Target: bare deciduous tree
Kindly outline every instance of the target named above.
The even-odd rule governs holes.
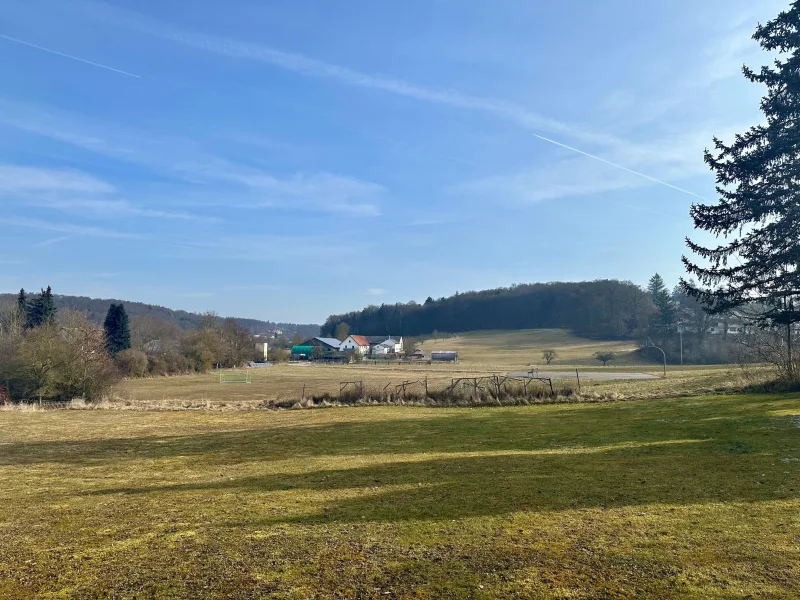
[[[608,351],[602,351],[595,354],[595,358],[602,363],[604,367],[610,362],[614,360],[616,356],[615,353]]]

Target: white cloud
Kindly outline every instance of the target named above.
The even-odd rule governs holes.
[[[376,202],[386,193],[385,188],[378,184],[349,177],[328,173],[298,174],[281,178],[257,169],[241,166],[219,158],[204,163],[182,162],[175,165],[174,170],[190,175],[195,181],[220,181],[235,184],[251,190],[253,194],[247,196],[246,201],[237,203],[240,208],[284,207],[293,209],[345,213],[364,216],[377,216],[381,212]]]
[[[369,288],[367,291],[368,295],[373,296],[380,296],[385,294],[385,290],[381,288]]]
[[[356,240],[345,245],[339,243],[340,236],[336,233],[329,236],[311,235],[293,236],[264,234],[257,236],[223,236],[212,239],[189,240],[174,244],[177,251],[174,257],[192,260],[225,259],[230,260],[260,262],[283,261],[314,261],[315,264],[334,263],[351,258],[365,251],[368,246]]]
[[[69,170],[63,170],[0,164],[0,192],[66,192],[96,194],[114,193],[117,189],[110,184],[85,173]]]
[[[27,207],[35,206],[72,214],[83,217],[104,218],[140,217],[164,219],[188,219],[195,220],[203,218],[195,215],[152,209],[135,205],[127,200],[117,197],[117,188],[113,185],[89,174],[74,170],[59,169],[0,164],[0,196],[12,203],[18,203]]]
[[[349,214],[355,216],[376,216],[381,214],[380,203],[387,191],[382,185],[344,175],[321,172],[278,176],[263,170],[240,164],[206,152],[195,142],[184,138],[141,134],[111,123],[98,123],[63,112],[37,109],[0,99],[0,123],[77,146],[119,160],[148,167],[156,171],[202,187],[208,194],[208,203],[248,209],[267,208]],[[112,213],[161,218],[197,218],[187,214],[138,208],[121,200],[114,204],[109,203],[104,206],[95,200],[73,198],[74,203],[82,202],[95,213]]]
[[[135,205],[126,200],[118,199],[95,199],[60,197],[38,197],[25,199],[27,204],[34,205],[80,216],[105,219],[132,217],[163,219],[210,220],[210,218],[203,217],[186,213],[173,212],[151,209]]]
[[[17,227],[48,231],[58,232],[75,236],[132,239],[145,239],[139,235],[102,228],[77,225],[66,223],[51,222],[37,219],[25,218],[9,217],[4,219],[4,224],[13,227]]]
[[[611,144],[617,141],[611,136],[590,131],[587,127],[574,125],[541,115],[518,104],[500,99],[466,94],[453,89],[422,86],[390,76],[367,74],[354,69],[326,62],[297,53],[282,50],[263,44],[246,42],[217,36],[181,30],[136,12],[97,2],[82,2],[94,16],[127,28],[209,52],[238,59],[255,61],[307,76],[331,79],[352,86],[373,89],[430,103],[468,110],[474,110],[492,114],[511,121],[525,128],[561,134],[590,143]]]

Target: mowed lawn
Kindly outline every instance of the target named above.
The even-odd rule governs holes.
[[[609,403],[469,409],[370,407],[304,411],[88,411],[0,412],[0,598],[153,598],[800,598],[800,396],[767,397],[741,395]]]

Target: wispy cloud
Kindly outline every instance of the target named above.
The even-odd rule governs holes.
[[[311,209],[324,212],[335,212],[366,216],[375,216],[380,214],[380,209],[376,203],[386,192],[385,188],[378,184],[344,176],[326,173],[300,174],[284,178],[279,178],[260,170],[242,167],[226,161],[219,160],[207,163],[180,163],[175,166],[176,170],[189,174],[200,181],[214,180],[223,181],[245,187],[255,193],[255,197],[249,197],[245,203],[239,204],[240,208],[254,209],[268,207],[285,207],[302,210]]]
[[[3,219],[6,226],[26,228],[45,231],[52,231],[67,234],[76,237],[94,237],[109,238],[132,239],[145,239],[142,235],[135,234],[109,229],[46,221],[37,219],[12,217]]]
[[[702,198],[693,192],[672,184],[662,179],[602,156],[538,133],[544,131],[567,136],[584,143],[613,148],[623,147],[628,143],[611,135],[593,132],[586,126],[570,124],[538,114],[518,104],[494,98],[470,95],[455,90],[426,87],[395,78],[368,74],[346,67],[326,62],[297,53],[288,52],[261,44],[251,43],[198,33],[179,30],[126,11],[124,22],[127,26],[146,33],[203,50],[235,58],[256,61],[303,75],[331,79],[348,85],[373,89],[426,102],[461,109],[479,111],[497,116],[510,121],[528,130],[530,134],[541,141],[584,156],[658,185],[664,186],[684,194]],[[116,19],[120,19],[121,13],[116,13]]]
[[[523,127],[563,134],[573,138],[595,143],[612,143],[616,141],[612,136],[593,132],[588,127],[572,125],[537,113],[519,104],[500,99],[467,94],[452,89],[423,86],[394,77],[369,74],[353,69],[312,58],[299,53],[291,52],[264,45],[179,29],[137,12],[99,2],[81,2],[94,16],[130,29],[206,51],[234,58],[256,61],[299,74],[335,80],[348,85],[382,91],[422,101],[456,108],[486,112],[512,121]]]
[[[51,197],[38,197],[26,200],[28,205],[34,205],[80,216],[104,219],[131,217],[138,217],[158,219],[208,220],[212,218],[186,213],[165,211],[147,208],[135,205],[126,200],[118,199],[98,199]]]
[[[251,285],[233,285],[223,286],[221,289],[225,291],[242,292],[271,291],[277,291],[286,289],[286,286],[279,284],[253,284]]]
[[[173,244],[177,252],[172,257],[193,260],[228,260],[261,262],[313,260],[315,264],[336,263],[362,253],[368,249],[367,245],[357,240],[347,244],[340,244],[341,234],[328,235],[300,235],[296,236],[267,234],[256,236],[222,236],[211,239],[188,240]]]
[[[0,34],[0,38],[4,39],[11,42],[19,44],[65,58],[96,67],[104,69],[134,78],[140,78],[140,76],[105,65],[64,53],[45,47],[5,35]]]
[[[183,212],[173,212],[139,206],[118,197],[116,186],[80,171],[0,164],[0,197],[4,197],[7,201],[20,203],[27,207],[34,206],[75,214],[82,217],[107,218],[138,217],[164,219],[208,220],[207,218]]]
[[[369,288],[367,291],[368,295],[373,296],[380,296],[385,294],[385,290],[381,288]]]
[[[59,111],[37,109],[0,99],[0,123],[68,143],[93,152],[129,163],[146,166],[161,174],[202,187],[208,194],[205,204],[222,203],[229,207],[245,209],[276,209],[349,214],[353,216],[376,216],[381,214],[380,204],[388,192],[383,185],[344,175],[320,172],[279,176],[261,169],[242,164],[205,152],[196,142],[178,137],[143,135],[110,123],[98,123]],[[131,203],[120,200],[105,203],[73,197],[73,204],[83,203],[95,213],[113,213],[166,218],[198,218],[189,214],[134,207]],[[27,181],[33,186],[47,170],[13,170],[9,167],[8,180],[16,182]],[[49,177],[56,180],[51,189],[65,191],[71,172],[59,172]],[[84,191],[109,192],[113,189],[92,189],[87,178]],[[113,137],[113,142],[106,141],[105,135]],[[72,186],[79,192],[77,182]],[[17,183],[17,189],[21,189],[22,183]]]
[[[87,174],[75,171],[0,164],[0,192],[67,192],[97,194],[113,193],[117,190],[113,185]]]

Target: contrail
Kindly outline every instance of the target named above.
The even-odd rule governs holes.
[[[0,34],[0,38],[23,45],[47,52],[56,55],[84,63],[93,66],[101,68],[134,78],[141,78],[140,76],[105,65],[87,60],[44,47],[28,42],[11,37],[6,35]]]
[[[577,153],[625,171],[637,176],[651,181],[657,184],[668,187],[683,193],[705,201],[709,201],[707,198],[690,191],[671,184],[613,162],[596,155],[592,154],[535,133],[530,132],[533,136],[544,141]]]
[[[43,247],[59,243],[63,241],[66,241],[73,238],[75,236],[69,235],[63,236],[52,239],[46,240],[32,245],[33,248]]]

